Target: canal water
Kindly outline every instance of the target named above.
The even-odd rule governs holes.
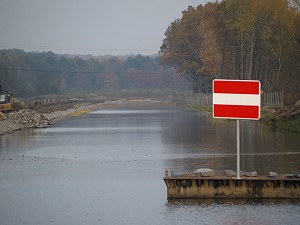
[[[102,224],[120,225],[127,224],[136,225],[171,224],[175,225],[202,224],[300,224],[300,202],[296,200],[271,200],[265,201],[243,200],[196,200],[168,201],[163,177],[166,169],[173,170],[177,173],[194,171],[199,168],[212,168],[218,173],[224,173],[224,169],[236,169],[236,133],[235,121],[213,120],[210,114],[159,103],[151,104],[140,104],[116,104],[110,107],[104,107],[88,113],[66,118],[55,122],[53,127],[46,129],[39,129],[22,131],[0,137],[0,224],[8,225],[31,224],[29,225]],[[241,121],[241,169],[245,171],[256,171],[260,174],[266,174],[270,171],[289,174],[300,172],[300,135],[280,131],[255,121]]]

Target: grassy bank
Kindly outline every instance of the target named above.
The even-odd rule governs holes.
[[[201,106],[190,104],[183,104],[183,106],[189,108],[194,109],[200,111],[212,113],[212,107],[208,106]]]
[[[280,120],[276,121],[276,125],[278,128],[287,130],[292,132],[299,133],[300,133],[300,116],[296,116],[298,117],[285,121],[286,120]]]
[[[286,116],[285,114],[279,113],[275,110],[265,110],[262,112],[262,116],[261,121],[267,124],[277,127],[277,128],[285,130],[296,133],[300,133],[300,114],[292,116]]]
[[[263,109],[261,113],[261,117],[260,121],[283,130],[287,130],[287,131],[296,133],[300,133],[300,114],[293,115],[293,116],[289,115],[289,111],[285,112],[280,112],[280,110],[272,109]],[[201,106],[189,104],[183,104],[183,106],[189,108],[201,111],[212,113],[212,107],[206,106]]]

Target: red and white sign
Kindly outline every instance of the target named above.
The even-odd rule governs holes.
[[[260,117],[260,104],[261,100],[260,91],[260,82],[256,80],[232,80],[215,79],[213,82],[213,118],[239,119],[243,119],[258,120]]]

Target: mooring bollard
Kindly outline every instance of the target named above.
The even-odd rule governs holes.
[[[174,170],[172,168],[171,173],[171,177],[174,177]]]

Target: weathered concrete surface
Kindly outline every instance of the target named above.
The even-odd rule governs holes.
[[[167,188],[167,193],[168,199],[177,198],[300,198],[300,178],[289,178],[281,176],[273,179],[266,176],[252,177],[245,177],[238,180],[234,178],[222,176],[206,177],[187,177],[184,176],[180,177],[166,177],[164,178]]]

